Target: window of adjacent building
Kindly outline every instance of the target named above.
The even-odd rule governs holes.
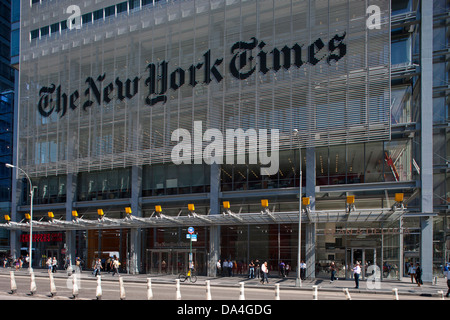
[[[396,0],[391,2],[391,7],[392,15],[395,15],[410,12],[412,9],[412,0]]]
[[[394,124],[408,123],[411,122],[411,108],[412,86],[396,86],[391,88],[391,123]]]
[[[440,96],[442,97],[437,97],[433,98],[433,122],[436,123],[445,123],[448,121],[449,117],[449,105],[445,96]]]
[[[39,37],[39,29],[35,29],[37,30],[33,30],[30,32],[31,40],[35,39]]]
[[[82,14],[81,20],[82,18],[82,25],[87,24],[92,22],[92,11],[91,13],[87,13],[83,15]]]
[[[118,14],[123,12],[127,12],[127,2],[123,2],[121,3],[120,3],[116,5],[117,9],[117,12]]]
[[[67,20],[64,20],[60,22],[61,30],[64,30],[68,28],[67,24]]]
[[[50,27],[50,32],[51,34],[59,32],[59,23],[54,23],[56,24],[52,24]]]
[[[412,59],[411,58],[411,39],[412,38],[408,37],[406,38],[402,38],[392,39],[391,44],[391,63],[392,65],[403,64],[411,64]]]
[[[448,76],[447,63],[444,61],[440,61],[442,62],[437,62],[433,63],[433,87],[438,87],[443,86],[447,87],[448,83]]]
[[[116,15],[115,14],[115,6],[113,5],[114,6],[110,6],[106,8],[105,9],[105,17],[112,16]]]
[[[448,38],[447,33],[447,28],[444,24],[439,26],[433,28],[433,51],[437,51],[447,49]]]
[[[103,9],[99,9],[101,10],[97,10],[93,12],[93,17],[94,21],[98,20],[103,19]]]
[[[48,36],[49,34],[49,26],[44,26],[46,27],[43,27],[39,30],[41,30],[41,37],[44,36]]]
[[[20,30],[18,29],[11,31],[11,57],[19,55],[20,49]]]

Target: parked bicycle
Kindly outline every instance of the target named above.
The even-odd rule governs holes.
[[[179,279],[181,282],[185,282],[188,278],[191,283],[195,283],[197,281],[197,277],[192,269],[189,269],[187,273],[185,272],[180,273],[179,275]]]

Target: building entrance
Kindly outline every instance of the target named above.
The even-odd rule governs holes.
[[[189,249],[147,249],[147,273],[152,274],[170,274],[175,275],[187,270],[189,266]],[[192,249],[194,265],[197,274],[202,274],[204,271],[204,255],[202,252],[198,252],[196,249]]]
[[[48,258],[52,258],[55,257],[58,263],[57,268],[58,269],[61,267],[60,254],[58,249],[47,249],[46,251],[46,255],[44,256],[42,256],[41,265],[43,267],[47,267],[46,263]]]
[[[374,248],[348,248],[346,258],[346,278],[349,278],[353,279],[353,268],[357,261],[359,261],[361,266],[361,275],[360,279],[364,280],[370,275],[375,272],[374,267],[369,266],[377,266],[377,250]]]

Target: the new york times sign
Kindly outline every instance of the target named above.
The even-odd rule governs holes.
[[[233,44],[230,49],[232,55],[230,61],[224,61],[224,57],[213,57],[210,50],[205,51],[202,62],[182,68],[170,69],[170,61],[162,61],[158,63],[150,63],[146,66],[144,79],[139,74],[131,78],[108,80],[106,73],[93,77],[89,76],[85,81],[86,87],[84,91],[75,90],[71,92],[64,92],[60,84],[53,84],[41,88],[39,92],[38,111],[44,117],[48,117],[55,112],[62,118],[68,111],[80,108],[86,110],[94,105],[108,104],[115,99],[122,101],[132,99],[138,94],[141,80],[145,86],[146,92],[145,104],[149,106],[167,102],[169,90],[177,91],[180,87],[187,85],[194,87],[199,84],[198,75],[203,74],[203,83],[207,85],[214,80],[220,83],[224,78],[218,67],[226,63],[232,77],[242,80],[247,79],[257,72],[265,74],[272,70],[276,72],[282,69],[301,68],[307,64],[314,66],[324,59],[329,65],[338,61],[347,54],[346,37],[346,32],[340,34],[336,34],[330,39],[318,38],[304,49],[305,45],[296,43],[292,46],[285,45],[281,48],[266,50],[266,43],[253,37],[248,42],[240,41]]]

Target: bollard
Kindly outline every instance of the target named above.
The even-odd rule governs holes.
[[[438,293],[440,296],[441,300],[445,300],[444,297],[444,292],[441,290],[439,290]]]
[[[17,289],[17,287],[15,279],[14,271],[10,271],[11,283],[11,294],[12,294],[16,293]]]
[[[351,298],[350,294],[348,290],[348,288],[344,288],[343,290],[346,296],[347,301],[348,300],[351,300]]]
[[[79,293],[79,291],[77,283],[77,274],[75,273],[73,273],[72,278],[73,276],[72,281],[72,294],[74,299],[76,299]]]
[[[119,277],[119,282],[120,298],[121,300],[125,300],[126,298],[125,289],[123,283],[123,279],[120,275]]]
[[[33,271],[31,271],[30,274],[31,279],[30,288],[30,294],[33,295],[35,293],[37,289],[35,279],[35,275]]]
[[[151,278],[147,278],[147,298],[148,300],[152,300],[153,298],[153,294],[151,284]]]
[[[210,287],[210,280],[207,280],[205,281],[206,285],[206,300],[212,300],[211,296]]]
[[[313,300],[318,300],[318,287],[319,286],[315,285],[313,287]]]
[[[399,300],[398,291],[398,289],[396,288],[394,288],[392,289],[393,293],[393,299],[395,300]]]
[[[244,289],[244,282],[240,282],[240,293],[239,300],[245,300]]]
[[[101,280],[101,276],[99,274],[97,277],[97,283],[96,294],[96,298],[97,300],[101,300],[102,296]]]
[[[278,282],[276,285],[275,283],[275,300],[280,300],[280,290]]]
[[[56,286],[54,280],[53,274],[49,271],[50,288],[50,291],[51,297],[55,296],[57,292],[56,290]]]
[[[176,279],[176,300],[181,300],[180,284],[180,280],[178,279]]]

